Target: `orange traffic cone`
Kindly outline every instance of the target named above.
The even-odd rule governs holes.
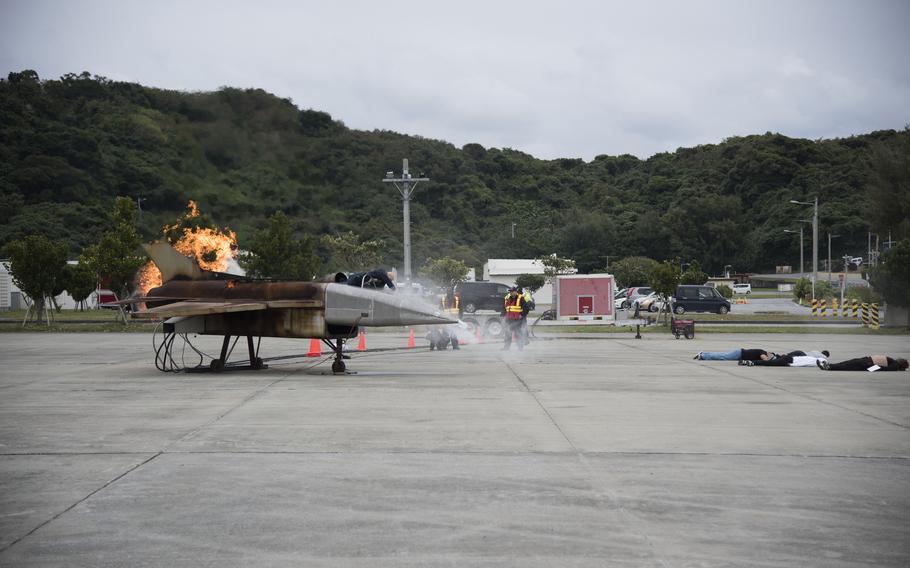
[[[407,347],[409,348],[413,348],[416,346],[413,329],[411,329],[409,335],[409,337]]]
[[[479,325],[477,325],[476,327],[475,325],[476,337],[477,343],[483,343],[483,336]]]
[[[311,340],[309,352],[307,353],[307,357],[317,357],[321,356],[321,352],[320,341],[319,339],[313,338]]]
[[[361,330],[359,336],[359,342],[357,348],[358,351],[364,351],[365,349],[365,334],[363,330]]]

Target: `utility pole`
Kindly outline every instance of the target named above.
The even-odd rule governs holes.
[[[831,242],[833,238],[839,238],[841,235],[832,235],[830,231],[828,233],[828,256],[827,261],[828,281],[831,282],[832,271],[833,267],[832,268],[831,251]]]
[[[871,236],[872,234],[870,230],[867,237],[867,267],[871,268],[873,266],[872,259],[872,255]]]
[[[803,202],[796,200],[790,200],[790,203],[805,205],[814,205],[812,222],[813,234],[813,267],[812,290],[812,299],[816,299],[816,284],[818,277],[818,197],[816,196],[813,202]]]
[[[411,271],[411,250],[410,227],[410,200],[417,183],[421,181],[429,181],[429,178],[421,177],[417,178],[413,178],[409,172],[408,163],[408,159],[403,159],[403,167],[401,177],[395,179],[393,171],[388,171],[382,182],[387,183],[393,183],[400,193],[402,197],[403,205],[403,230],[404,252],[404,264],[405,282],[410,283],[412,274]]]
[[[814,199],[814,209],[812,221],[813,235],[813,272],[812,291],[813,299],[815,299],[815,289],[818,278],[818,199],[817,195]]]

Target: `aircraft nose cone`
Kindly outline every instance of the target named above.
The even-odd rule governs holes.
[[[328,284],[326,288],[326,323],[341,325],[382,326],[430,325],[450,324],[457,323],[457,319],[445,313],[439,308],[417,297],[399,293],[388,293],[366,288],[361,288],[340,284]]]

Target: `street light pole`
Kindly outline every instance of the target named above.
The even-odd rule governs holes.
[[[411,250],[410,227],[410,200],[417,183],[421,181],[429,181],[429,178],[421,177],[417,178],[413,178],[409,172],[408,165],[408,159],[403,159],[403,170],[400,178],[395,178],[392,171],[387,172],[385,177],[382,181],[386,183],[393,183],[399,191],[402,197],[403,203],[403,229],[404,251],[404,265],[405,281],[410,284],[411,278]]]

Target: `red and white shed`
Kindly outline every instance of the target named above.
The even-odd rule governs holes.
[[[612,320],[615,314],[613,297],[615,293],[615,283],[613,275],[607,274],[593,274],[579,275],[558,275],[556,282],[557,319],[564,320]]]

